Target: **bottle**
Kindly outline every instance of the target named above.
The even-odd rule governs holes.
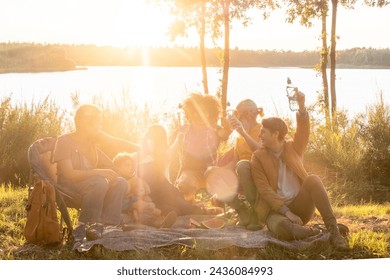
[[[176,112],[176,123],[178,127],[179,128],[185,126],[187,121],[186,118],[185,112],[182,107],[182,104],[179,104],[178,106],[178,110]]]
[[[293,85],[292,86],[291,80],[288,76],[287,81],[286,90],[287,96],[289,103],[289,107],[291,111],[298,111],[299,107],[297,100],[298,88]]]

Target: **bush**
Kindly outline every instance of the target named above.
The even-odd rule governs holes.
[[[382,96],[380,96],[379,102],[367,108],[367,115],[360,114],[350,121],[345,112],[337,112],[338,125],[336,129],[330,128],[318,120],[313,120],[311,138],[308,149],[308,154],[311,164],[322,164],[325,170],[324,175],[330,193],[334,200],[347,202],[351,203],[373,201],[378,202],[388,201],[390,197],[390,109],[384,102]]]
[[[366,121],[362,123],[362,132],[361,132],[365,147],[365,151],[362,163],[367,179],[374,185],[378,187],[377,198],[390,197],[390,108],[384,101],[381,93],[378,103],[369,107],[368,106]]]
[[[361,178],[361,161],[364,151],[359,132],[360,128],[356,121],[349,121],[346,116],[345,112],[338,112],[338,130],[330,128],[323,124],[315,124],[312,128],[310,144],[308,150],[312,154],[316,157],[322,159],[326,165],[340,176],[348,180],[355,180]]]
[[[47,98],[36,104],[32,104],[12,105],[11,101],[11,97],[1,98],[0,117],[0,182],[9,182],[23,184],[27,182],[29,171],[29,167],[27,157],[27,151],[32,142],[42,137],[57,135],[62,131],[62,126],[64,123],[64,113],[51,101]]]

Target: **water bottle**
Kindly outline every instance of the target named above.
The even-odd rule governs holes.
[[[292,86],[291,79],[289,78],[287,78],[287,83],[286,90],[287,96],[289,103],[289,107],[291,111],[298,111],[299,107],[297,100],[298,88],[293,85]]]
[[[178,111],[177,109],[176,114],[177,124],[179,128],[185,126],[187,122],[185,111],[182,109],[182,105],[180,103],[178,106]]]

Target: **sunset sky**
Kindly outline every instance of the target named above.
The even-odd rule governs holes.
[[[146,0],[9,0],[0,0],[0,6],[2,11],[0,19],[0,42],[25,42],[110,45],[122,47],[129,46],[173,46],[167,35],[167,27],[173,19],[167,12],[145,4]],[[317,20],[312,28],[308,29],[297,24],[292,25],[285,23],[285,17],[281,11],[274,12],[268,20],[264,21],[259,11],[251,11],[254,18],[251,25],[245,29],[237,23],[233,23],[231,38],[231,48],[249,49],[292,50],[296,51],[309,50],[314,50],[320,46],[319,36],[321,23]],[[390,37],[387,32],[390,28],[390,7],[382,8],[367,8],[358,4],[354,10],[339,9],[337,32],[340,38],[337,45],[338,49],[344,49],[356,47],[390,48]],[[191,36],[177,40],[176,44],[190,46],[198,46],[197,37]],[[213,47],[210,40],[207,47]]]

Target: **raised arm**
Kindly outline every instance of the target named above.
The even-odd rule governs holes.
[[[305,96],[303,93],[299,92],[298,91],[297,96],[299,106],[299,110],[296,114],[297,125],[297,129],[295,134],[294,137],[294,148],[298,154],[302,155],[304,151],[305,150],[309,140],[310,130],[309,116],[305,106]]]

